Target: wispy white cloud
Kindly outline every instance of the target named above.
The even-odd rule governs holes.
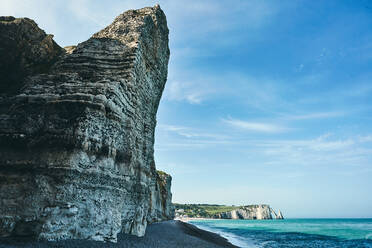
[[[184,71],[174,70],[170,72],[168,81],[165,88],[164,95],[164,99],[171,101],[183,101],[187,102],[191,104],[200,104],[207,100],[222,94],[226,94],[226,91],[223,90],[225,86],[220,79],[213,76],[202,75],[203,73],[192,71]]]
[[[157,152],[158,151],[181,151],[179,150],[186,151],[194,151],[201,149],[209,149],[212,147],[225,147],[234,145],[234,142],[229,140],[220,140],[210,139],[212,140],[204,139],[194,139],[190,140],[180,140],[172,142],[164,143],[159,144],[159,143],[155,144]]]
[[[188,128],[183,126],[169,125],[163,124],[159,124],[161,125],[157,125],[158,128],[162,130],[169,131],[177,132],[187,130]]]
[[[341,106],[352,99],[355,100],[360,99],[364,99],[370,96],[372,92],[372,83],[371,78],[372,74],[370,72],[362,73],[358,76],[352,78],[352,81],[347,77],[340,81],[336,83],[345,86],[339,87],[333,87],[327,90],[317,92],[314,94],[309,95],[304,92],[303,97],[298,99],[298,103],[307,105],[310,104],[320,104],[337,105]],[[331,75],[325,74],[316,74],[312,76],[307,76],[302,79],[298,81],[301,85],[317,85],[321,84],[323,85],[334,79],[332,79]],[[349,113],[354,111],[356,106],[356,102],[352,105],[345,105]],[[351,111],[349,108],[353,106],[354,107]]]
[[[368,161],[372,161],[372,135],[359,135],[346,137],[342,138],[338,135],[333,133],[325,133],[317,137],[306,139],[285,139],[261,138],[257,139],[243,133],[235,134],[225,130],[223,133],[217,135],[200,133],[193,133],[185,127],[170,126],[166,127],[169,131],[177,134],[179,138],[169,140],[157,144],[157,149],[161,150],[196,151],[200,149],[213,149],[217,147],[220,149],[233,149],[235,153],[244,156],[251,157],[251,162],[269,166],[285,166],[286,168],[302,166],[314,166],[314,168],[321,166],[332,166],[336,169],[342,166],[354,166],[365,165]],[[255,132],[263,132],[270,133],[282,131],[283,127],[261,123],[254,123],[231,119],[222,120],[229,125],[233,125],[240,129]]]
[[[282,164],[298,166],[303,165],[320,166],[318,165],[327,166],[352,166],[364,164],[370,159],[372,159],[371,154],[372,149],[367,142],[372,142],[369,136],[362,136],[348,137],[343,139],[339,138],[332,134],[328,133],[312,139],[286,140],[276,140],[256,141],[255,146],[255,154],[262,154],[266,159],[265,163],[273,165],[284,165]]]
[[[200,104],[205,98],[209,93],[208,90],[201,89],[202,86],[203,88],[203,84],[202,83],[201,87],[197,87],[195,83],[188,81],[175,81],[169,80],[167,83],[164,94],[164,98],[170,101],[185,101],[191,104]]]
[[[180,126],[170,125],[166,125],[162,124],[158,126],[159,129],[163,131],[175,133],[175,134],[188,138],[204,138],[209,139],[209,141],[216,140],[225,140],[229,138],[229,136],[221,134],[215,133],[206,132],[201,130],[196,130],[195,128]],[[206,141],[208,142],[208,140],[204,140],[203,139],[204,144]]]
[[[102,28],[106,25],[108,25],[110,21],[113,21],[113,16],[108,19],[110,20],[105,20],[109,17],[97,6],[98,5],[92,4],[92,1],[86,0],[66,0],[65,4],[70,12],[71,13],[77,18],[81,20],[86,22],[90,22],[96,25],[98,26],[96,27]]]
[[[182,81],[184,82],[178,81],[171,81],[167,83],[167,84],[164,96],[167,99],[171,101],[186,101],[191,104],[200,104],[204,99],[210,92],[208,89],[202,88],[203,86],[199,87],[194,83],[196,82]]]
[[[232,3],[228,1],[218,1],[218,2],[211,0],[200,1],[192,0],[185,3],[177,1],[168,0],[164,1],[159,1],[163,9],[166,11],[170,27],[173,31],[170,35],[176,39],[181,40],[186,37],[189,40],[196,36],[199,41],[204,40],[210,43],[210,39],[207,38],[209,34],[229,31],[235,27],[241,20],[242,13],[243,14],[246,21],[245,25],[247,29],[255,29],[260,28],[270,22],[272,17],[276,14],[283,5],[280,5],[273,2],[255,0],[249,1],[243,1],[239,0]],[[219,42],[230,38],[228,35],[219,40],[215,40],[214,42]],[[187,29],[187,35],[185,32]]]
[[[285,119],[292,120],[305,120],[320,119],[331,118],[344,116],[347,113],[335,111],[337,112],[317,112],[304,114],[290,115],[284,116]]]
[[[353,97],[358,97],[370,95],[372,91],[372,80],[370,79],[363,81],[357,84],[353,84],[353,86],[349,89],[344,91],[343,94],[343,95]]]
[[[372,142],[372,135],[368,135],[366,136],[360,136],[358,137],[358,141],[362,143]]]
[[[281,97],[285,87],[277,80],[267,78],[257,77],[236,72],[231,72],[227,73],[217,72],[212,75],[206,72],[195,70],[185,69],[181,70],[177,64],[171,63],[170,65],[169,78],[165,88],[164,98],[171,101],[185,101],[191,104],[199,104],[209,100],[214,100],[224,98],[232,98],[244,105],[267,112],[269,109],[287,107],[292,104]]]
[[[286,127],[274,124],[268,123],[257,122],[243,121],[243,120],[228,118],[230,119],[222,119],[222,121],[234,127],[250,131],[258,132],[271,133],[279,133],[289,131],[290,129]]]
[[[333,140],[329,138],[333,136],[330,132],[313,139],[303,140],[275,140],[277,141],[272,140],[260,142],[259,141],[258,146],[270,148],[279,148],[279,150],[273,149],[268,149],[267,152],[274,153],[278,153],[282,152],[282,148],[286,149],[287,148],[293,149],[299,151],[307,150],[308,151],[320,151],[325,152],[342,149],[349,147],[357,143],[357,139],[351,139],[353,138]]]

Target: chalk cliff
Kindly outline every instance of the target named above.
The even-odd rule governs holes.
[[[53,40],[53,36],[45,34],[32,20],[26,18],[0,17],[0,126],[0,236],[26,236],[47,240],[70,239],[90,239],[116,242],[117,233],[122,232],[143,236],[148,222],[173,218],[170,189],[171,179],[168,175],[156,172],[153,151],[157,109],[166,81],[169,56],[168,31],[165,14],[158,6],[128,11],[118,16],[112,24],[95,34],[88,40],[73,47],[62,49]]]
[[[278,210],[278,214],[276,215],[276,219],[284,219],[284,218],[280,210]]]
[[[228,219],[256,219],[260,220],[265,219],[272,219],[272,210],[269,205],[261,204],[263,205],[249,205],[240,207],[237,209],[230,211],[216,214],[213,218]]]
[[[166,219],[173,219],[175,214],[174,207],[172,203],[171,184],[171,180],[172,180],[171,176],[161,171],[157,171],[156,183],[151,188],[151,193],[150,204],[151,202],[150,213],[147,219],[149,223],[160,221]]]

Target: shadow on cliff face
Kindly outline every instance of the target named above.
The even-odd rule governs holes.
[[[0,94],[14,95],[22,88],[25,77],[47,72],[60,55],[64,54],[64,49],[57,45],[54,41],[52,35],[47,35],[43,30],[39,29],[37,25],[33,20],[26,18],[16,18],[9,16],[7,17],[0,17],[0,73],[1,77],[0,88]]]

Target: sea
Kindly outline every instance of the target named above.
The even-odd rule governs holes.
[[[243,248],[245,247],[254,248],[276,248],[299,247],[303,248],[338,247],[342,248],[346,247],[351,248],[372,248],[372,219],[295,219],[273,220],[226,220],[217,219],[213,220],[195,220],[188,222],[202,229],[217,233],[226,238],[233,244]]]

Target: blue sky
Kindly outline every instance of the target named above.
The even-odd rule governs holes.
[[[0,15],[26,16],[36,20],[41,28],[55,35],[54,39],[62,46],[73,45],[88,39],[93,33],[111,23],[115,16],[128,9],[155,5],[158,1],[167,15],[170,32],[171,57],[167,84],[158,112],[158,125],[156,131],[155,157],[158,168],[168,172],[173,176],[173,196],[175,202],[235,204],[269,203],[275,209],[281,209],[286,217],[372,217],[372,55],[372,1],[242,1],[234,0],[208,1],[175,1],[115,0],[101,1],[75,0],[53,1],[1,0]]]

